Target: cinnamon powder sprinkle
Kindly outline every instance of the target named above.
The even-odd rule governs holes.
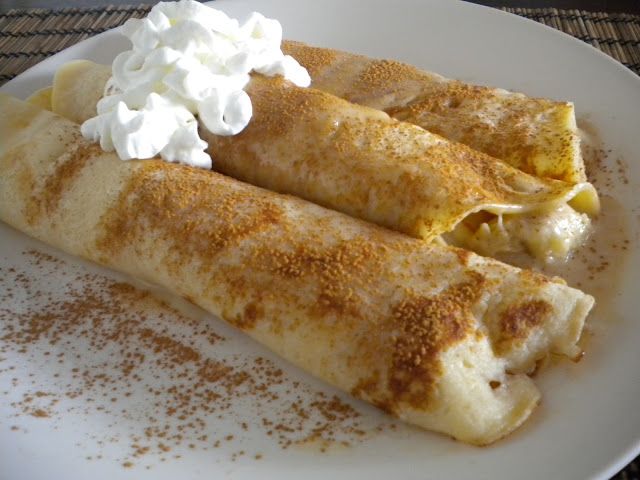
[[[544,320],[550,316],[554,306],[547,302],[539,300],[525,302],[519,305],[510,305],[500,316],[500,326],[501,337],[497,347],[499,351],[506,349],[509,344],[513,342],[524,341],[533,329],[543,324]]]
[[[393,411],[395,402],[406,402],[417,408],[422,408],[433,397],[432,390],[442,368],[438,354],[446,345],[453,345],[467,336],[474,328],[473,323],[465,311],[469,306],[476,302],[481,293],[485,279],[479,274],[473,274],[467,281],[451,286],[435,297],[412,296],[405,299],[394,307],[393,314],[400,328],[400,332],[396,339],[393,357],[393,367],[389,384],[393,396],[383,408]]]
[[[340,56],[337,51],[325,48],[316,48],[310,47],[302,43],[288,40],[284,40],[282,44],[283,53],[293,56],[302,65],[307,69],[312,78],[322,73],[324,69],[332,66],[338,60]]]
[[[252,121],[242,133],[232,138],[202,133],[209,146],[208,150],[216,159],[216,172],[274,191],[298,196],[315,203],[385,227],[428,240],[440,233],[450,231],[458,221],[481,206],[500,204],[523,204],[542,205],[564,197],[572,186],[524,175],[503,162],[458,143],[443,141],[440,137],[408,123],[395,121],[379,111],[352,104],[318,90],[301,88],[282,81],[256,76],[247,89],[253,104]],[[333,186],[329,191],[318,187],[320,177]],[[394,62],[379,62],[378,68],[385,71]],[[450,182],[452,178],[465,179],[461,182]]]
[[[405,122],[413,123],[431,132],[467,145],[476,150],[503,160],[521,170],[540,176],[575,181],[584,175],[577,149],[577,138],[567,119],[574,114],[570,103],[528,97],[493,88],[466,84],[459,81],[446,79],[437,75],[394,60],[380,60],[345,52],[309,46],[298,42],[285,42],[283,48],[309,70],[313,87],[355,103],[385,111],[392,117]]]
[[[109,425],[105,430],[97,430],[79,445],[90,459],[109,458],[103,450],[109,444],[121,445],[122,458],[111,458],[125,468],[150,467],[149,461],[176,461],[192,451],[219,448],[229,461],[245,462],[264,459],[266,445],[285,449],[315,441],[325,451],[327,445],[352,445],[384,429],[380,422],[372,425],[340,397],[313,388],[287,374],[265,356],[239,353],[237,342],[216,331],[213,322],[203,320],[201,315],[185,314],[147,292],[97,274],[35,250],[24,252],[19,266],[0,268],[0,382],[13,388],[0,393],[11,408],[12,420],[29,417],[51,422],[54,429],[70,423],[69,418],[82,418],[84,424]],[[10,430],[25,434],[26,430],[14,425]]]

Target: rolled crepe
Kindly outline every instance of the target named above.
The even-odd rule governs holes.
[[[406,121],[500,159],[523,171],[541,177],[547,177],[574,183],[586,181],[573,103],[531,97],[502,89],[479,86],[445,78],[437,74],[420,70],[410,65],[391,60],[380,60],[336,50],[314,47],[299,42],[285,41],[282,48],[284,52],[292,56],[308,70],[312,78],[312,86],[355,103],[383,110],[399,120]]]
[[[225,137],[217,136],[201,128],[201,136],[208,142],[215,170],[246,182],[279,192],[292,194],[362,219],[430,241],[446,234],[447,242],[490,256],[505,252],[527,251],[541,260],[566,258],[571,250],[580,244],[589,223],[588,215],[598,211],[598,199],[594,187],[587,182],[576,184],[536,178],[493,158],[407,123],[395,121],[381,111],[353,104],[318,90],[301,88],[280,79],[255,75],[248,87],[253,106],[253,115],[247,128],[237,135]],[[87,108],[83,97],[75,97],[68,92],[75,88],[74,79],[82,79],[81,92],[88,91],[87,78],[96,78],[93,91],[102,92],[109,67],[85,62],[63,66],[56,74],[52,97],[66,97],[68,101],[53,110],[67,118],[83,121],[92,115],[78,115]],[[78,65],[89,72],[77,75]]]
[[[28,97],[26,101],[40,107],[44,109],[53,111],[52,98],[52,87],[47,87],[38,90]]]
[[[96,104],[103,95],[104,87],[111,75],[111,69],[95,68],[95,63],[83,59],[67,63],[54,77],[54,82],[51,95],[52,112],[65,112],[65,117],[76,123],[80,123],[96,114]],[[101,85],[98,90],[95,85]]]
[[[0,94],[0,220],[58,248],[164,287],[210,311],[312,374],[411,423],[475,444],[487,444],[511,432],[530,415],[540,396],[532,380],[522,373],[550,352],[573,356],[580,352],[576,345],[593,298],[558,281],[459,249],[429,244],[300,200],[251,186],[214,172],[153,160],[124,162],[83,139],[76,124],[25,102]]]

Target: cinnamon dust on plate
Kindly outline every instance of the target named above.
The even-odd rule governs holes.
[[[88,459],[110,459],[103,451],[113,444],[120,455],[111,459],[128,468],[179,459],[188,451],[219,449],[216,457],[237,462],[240,458],[256,461],[264,459],[265,451],[252,451],[252,439],[262,436],[272,445],[285,449],[299,445],[314,445],[320,452],[336,446],[352,445],[387,427],[395,428],[391,420],[372,426],[351,403],[335,394],[326,392],[286,373],[274,361],[253,352],[253,344],[237,349],[234,340],[219,332],[219,325],[199,311],[192,315],[181,311],[149,292],[95,273],[89,273],[86,268],[35,250],[22,253],[21,261],[10,267],[0,267],[0,385],[11,385],[11,389],[0,391],[0,398],[11,407],[0,423],[18,434],[28,434],[28,427],[20,426],[21,420],[29,417],[51,422],[54,430],[70,418],[100,425],[101,430],[77,445]]]

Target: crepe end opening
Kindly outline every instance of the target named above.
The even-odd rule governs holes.
[[[463,343],[450,349],[441,356],[446,371],[438,381],[435,395],[430,408],[423,410],[406,407],[395,411],[401,419],[427,429],[448,435],[462,442],[477,446],[489,445],[517,429],[528,419],[540,401],[540,393],[531,378],[524,374],[506,374],[504,361],[495,356],[487,339],[483,338]]]

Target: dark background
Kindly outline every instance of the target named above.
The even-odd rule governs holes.
[[[545,7],[553,7],[561,9],[578,9],[582,10],[627,13],[640,13],[640,0],[471,0],[475,3],[497,7],[505,6],[510,7],[538,8]],[[51,8],[96,6],[112,4],[121,4],[156,3],[156,0],[0,0],[0,11],[5,11],[14,8]]]

